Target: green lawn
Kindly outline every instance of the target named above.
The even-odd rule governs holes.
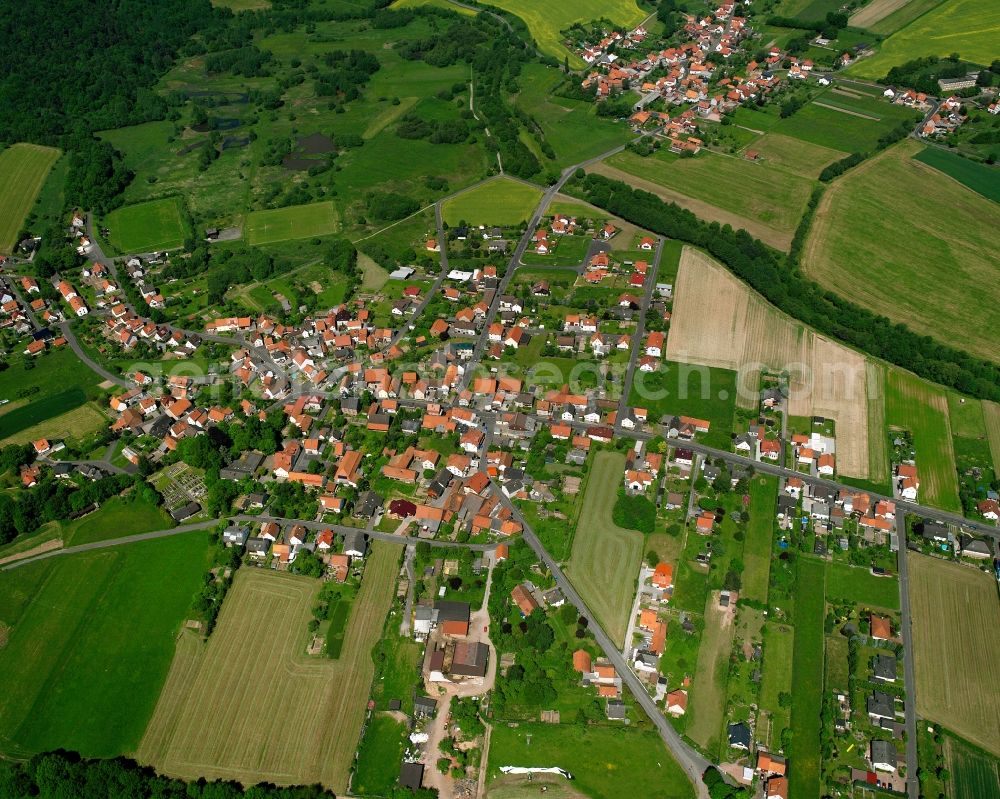
[[[793,628],[770,621],[765,624],[763,633],[764,659],[761,684],[760,701],[761,708],[770,714],[771,724],[770,740],[765,743],[774,750],[780,745],[782,730],[790,727],[790,708],[780,706],[779,693],[792,693],[792,669],[788,666],[792,662],[795,636]]]
[[[59,149],[32,144],[18,143],[0,151],[0,254],[9,254],[16,243],[16,238],[25,220],[32,208],[52,167],[60,156]],[[34,231],[39,235],[43,231]]]
[[[567,572],[570,579],[611,638],[618,643],[624,640],[629,615],[633,602],[642,553],[643,536],[635,530],[624,530],[613,523],[612,512],[618,490],[624,479],[625,457],[621,453],[606,451],[596,454],[589,478]]]
[[[873,576],[868,568],[851,566],[845,563],[830,563],[827,575],[827,595],[833,600],[847,599],[855,603],[898,611],[900,602],[898,581],[894,578]]]
[[[90,396],[96,396],[99,377],[82,363],[68,347],[52,350],[39,357],[29,359],[22,355],[23,347],[17,347],[8,359],[9,367],[0,372],[0,399],[8,399],[12,402],[25,397],[33,402],[75,388],[80,388]]]
[[[766,603],[774,529],[777,493],[778,489],[777,478],[770,476],[758,476],[753,479],[750,486],[750,519],[748,524],[743,558],[745,567],[742,577],[742,597]]]
[[[110,244],[121,253],[144,253],[181,247],[188,232],[180,197],[171,197],[117,208],[104,218],[104,223],[110,230]]]
[[[820,796],[820,728],[816,721],[820,718],[823,696],[824,664],[825,563],[807,556],[799,556],[797,569],[797,588],[794,618],[795,640],[792,661],[792,698],[791,723],[793,735],[787,756],[796,765],[790,772],[789,796]]]
[[[492,730],[489,755],[488,778],[491,782],[500,778],[499,767],[507,765],[561,767],[574,775],[573,787],[593,799],[619,799],[624,796],[651,797],[658,799],[685,799],[694,796],[693,788],[657,734],[649,729],[640,730],[617,726],[522,723],[515,727],[498,724]]]
[[[174,654],[174,639],[209,563],[207,537],[205,533],[191,533],[105,550],[60,557],[22,567],[0,580],[0,614],[10,627],[8,644],[0,651],[0,669],[19,690],[5,692],[0,699],[0,747],[7,755],[22,756],[63,747],[90,757],[111,757],[135,751],[156,702]]]
[[[445,202],[442,210],[445,221],[451,226],[455,226],[464,221],[469,224],[486,225],[515,226],[529,219],[542,196],[542,190],[536,186],[507,178],[501,177],[471,189]]]
[[[632,0],[580,0],[576,2],[553,5],[540,4],[531,0],[495,0],[490,4],[519,16],[527,25],[538,46],[543,52],[560,60],[568,58],[573,68],[583,68],[586,64],[575,54],[570,52],[563,44],[561,32],[575,23],[587,23],[600,19],[606,19],[625,29],[631,29],[648,15]]]
[[[522,263],[526,264],[544,266],[575,266],[583,263],[592,239],[584,235],[577,235],[567,236],[553,236],[552,241],[554,248],[550,253],[543,255],[537,254],[530,251],[526,252],[522,258]]]
[[[927,147],[914,156],[915,159],[929,165],[953,178],[967,187],[989,199],[1000,202],[1000,168],[976,162],[938,147]]]
[[[116,497],[107,501],[95,512],[65,526],[63,537],[65,546],[72,546],[121,537],[128,535],[167,529],[174,527],[175,523],[162,507],[143,502]]]
[[[372,718],[368,724],[358,750],[358,757],[355,772],[351,782],[352,792],[362,795],[379,796],[390,796],[396,784],[406,742],[406,729],[403,724],[388,716],[378,715]]]
[[[893,67],[919,57],[934,55],[943,56],[957,53],[966,61],[987,65],[1000,56],[1000,5],[973,0],[949,0],[917,18],[884,41],[876,55],[862,60],[850,68],[849,72],[864,78],[881,78]]]
[[[246,234],[250,245],[258,245],[290,240],[335,234],[339,228],[339,217],[333,202],[327,201],[303,205],[251,212],[247,217],[246,226]]]
[[[708,445],[728,449],[731,441],[736,399],[736,372],[731,370],[678,363],[663,360],[659,371],[650,373],[636,371],[629,399],[629,405],[648,408],[650,420],[658,422],[662,415],[685,415],[711,421],[709,433],[697,437]]]

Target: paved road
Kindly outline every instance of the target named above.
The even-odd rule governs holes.
[[[33,557],[9,563],[0,567],[0,571],[8,571],[25,565],[54,557],[75,554],[172,536],[213,527],[217,524],[219,520],[213,519],[206,521],[178,526],[173,528],[100,541],[49,551]]]
[[[346,533],[362,532],[372,539],[381,540],[393,543],[415,544],[423,542],[433,547],[448,548],[461,547],[480,552],[492,551],[496,547],[495,543],[489,544],[459,543],[400,535],[353,527],[310,520],[286,518],[267,515],[240,515],[231,517],[234,521],[248,523],[258,523],[272,521],[286,526],[294,524],[299,524],[311,530],[320,531],[328,529],[342,535]]]
[[[663,714],[618,649],[616,644],[606,633],[554,559],[549,555],[520,511],[499,491],[499,487],[494,484],[495,489],[503,502],[522,525],[524,539],[552,574],[567,600],[590,622],[588,628],[607,657],[657,729],[666,744],[691,781],[701,799],[707,799],[708,793],[701,776],[712,764],[683,740]]]
[[[623,383],[615,423],[615,434],[621,434],[623,430],[621,423],[626,409],[638,359],[645,353],[643,337],[645,330],[645,318],[651,302],[664,245],[664,238],[659,238],[651,267],[647,272],[646,279],[647,284],[643,293],[638,314],[638,318],[632,340],[631,353]]]
[[[897,533],[900,543],[897,559],[898,563],[901,609],[901,629],[904,651],[904,678],[906,691],[905,706],[906,756],[907,774],[906,783],[908,799],[919,799],[920,787],[917,773],[918,767],[916,701],[916,692],[917,688],[912,640],[912,628],[908,584],[908,553],[906,543],[906,514],[902,512],[896,516]]]

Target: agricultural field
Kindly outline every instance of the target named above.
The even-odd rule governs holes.
[[[1000,405],[989,401],[982,401],[982,407],[986,432],[992,458],[994,465],[1000,468]]]
[[[847,153],[811,143],[778,133],[768,133],[750,143],[744,150],[743,154],[751,150],[757,152],[763,163],[810,179],[816,179],[825,166],[844,157]]]
[[[848,599],[857,604],[898,611],[900,606],[899,583],[895,578],[873,576],[868,568],[855,567],[842,562],[833,562],[828,565],[826,593],[832,600]]]
[[[104,218],[104,223],[110,230],[110,243],[120,253],[126,254],[170,250],[181,246],[189,233],[182,206],[182,200],[176,196],[117,208]]]
[[[333,234],[339,230],[339,218],[333,202],[328,201],[318,203],[267,210],[255,211],[248,214],[245,228],[248,241],[252,245],[267,244],[295,239],[315,237]]]
[[[59,149],[32,144],[18,143],[0,151],[0,254],[9,254],[17,243],[16,239],[26,218],[33,207],[51,169],[61,154]]]
[[[836,419],[838,432],[837,467],[842,474],[874,481],[884,480],[886,475],[873,472],[869,448],[885,448],[884,435],[872,436],[871,431],[881,427],[881,420],[869,420],[868,373],[864,356],[821,336],[781,313],[710,257],[692,248],[685,246],[681,259],[666,353],[667,360],[736,370],[737,402],[744,407],[756,407],[760,364],[779,371],[795,364],[805,364],[792,374],[789,413],[798,416],[820,416]],[[714,308],[712,315],[703,312],[705,306]]]
[[[19,757],[63,747],[90,757],[110,757],[135,752],[168,672],[178,631],[209,562],[208,535],[198,532],[27,564],[5,575],[0,584],[0,616],[7,644],[0,650],[0,667],[19,690],[5,692],[0,701],[0,751]]]
[[[580,0],[574,3],[555,6],[543,6],[530,0],[496,0],[492,5],[515,14],[526,23],[540,50],[561,60],[568,58],[573,68],[584,68],[584,61],[564,47],[561,32],[576,23],[588,23],[594,20],[604,18],[627,29],[634,27],[648,16],[633,0],[611,0],[605,3],[598,0]]]
[[[599,452],[594,459],[567,570],[569,578],[612,639],[619,643],[624,640],[629,616],[633,603],[642,554],[643,538],[638,531],[621,529],[612,521],[612,509],[615,503],[618,489],[624,478],[625,456],[615,452]]]
[[[890,430],[895,428],[908,430],[912,433],[920,482],[918,498],[927,504],[960,513],[956,467],[946,395],[942,389],[900,369],[888,368],[886,380],[886,424]]]
[[[397,571],[400,547],[376,541],[367,562],[361,590],[354,601],[340,659],[313,659],[304,654],[308,636],[307,626],[320,584],[317,580],[250,569],[239,572],[208,643],[194,642],[180,650],[137,754],[138,761],[153,764],[160,772],[184,778],[233,779],[249,784],[264,781],[285,785],[319,783],[338,792],[344,791],[357,744],[374,667],[370,655],[392,600],[392,585]]]
[[[826,288],[841,292],[850,285],[850,299],[914,330],[983,358],[996,360],[1000,346],[1000,288],[995,280],[995,243],[989,232],[1000,226],[1000,206],[950,180],[944,180],[936,170],[911,158],[922,146],[906,140],[852,170],[828,188],[818,207],[802,258],[804,270]],[[920,240],[919,269],[914,269],[913,252],[900,241]],[[928,287],[933,287],[933,302],[928,303]]]
[[[702,205],[719,210],[705,213],[707,219],[743,228],[767,243],[786,250],[811,193],[813,184],[810,180],[779,168],[767,161],[755,162],[706,151],[693,158],[680,158],[673,154],[661,152],[654,156],[644,157],[626,151],[612,156],[601,164],[591,167],[590,171],[621,179],[621,173],[626,173],[628,182],[657,194],[699,214]]]
[[[499,771],[500,766],[552,766],[564,768],[573,775],[573,796],[585,795],[595,799],[618,799],[623,796],[649,796],[652,789],[657,799],[687,799],[694,796],[694,789],[657,734],[650,729],[636,729],[598,725],[554,725],[538,723],[524,723],[514,726],[496,725],[491,734],[487,780],[489,797],[511,799],[537,795],[537,788],[517,794],[508,792],[512,785],[529,785],[525,778],[504,777]],[[557,785],[565,785],[560,777]]]
[[[796,601],[794,614],[795,636],[792,664],[792,683],[796,689],[792,692],[791,724],[794,732],[787,756],[796,766],[790,771],[789,794],[796,796],[818,796],[820,792],[820,729],[816,722],[821,713],[824,685],[824,642],[823,627],[825,611],[825,563],[807,556],[798,556]]]
[[[941,724],[996,756],[1000,756],[1000,694],[995,690],[1000,676],[1000,607],[995,580],[988,574],[974,568],[914,553],[909,556],[910,596],[918,710],[920,716]]]
[[[462,6],[458,6],[446,0],[395,0],[391,7],[394,10],[427,6],[449,10],[463,15],[472,16],[478,12],[470,8]]]
[[[695,670],[696,678],[690,694],[690,715],[684,732],[704,750],[710,752],[718,752],[726,704],[728,665],[734,634],[734,624],[730,611],[719,607],[718,592],[710,592],[704,609],[705,628],[699,649]]]
[[[772,545],[774,534],[774,517],[777,501],[778,485],[776,477],[760,475],[754,478],[750,485],[750,519],[748,523],[743,558],[744,564],[741,597],[766,604],[767,600]]]
[[[445,201],[442,208],[444,220],[452,227],[463,221],[471,225],[504,226],[515,226],[529,220],[543,194],[542,190],[535,185],[508,178],[500,177],[475,187]]]
[[[86,400],[96,398],[99,394],[97,376],[77,358],[69,347],[50,351],[30,361],[17,348],[8,358],[9,368],[0,372],[0,399],[8,399],[11,403],[0,408],[0,430],[4,436],[29,429],[83,404]],[[61,396],[59,403],[53,400]]]
[[[270,0],[212,0],[212,5],[219,7],[223,7],[228,8],[235,12],[261,10],[269,8],[271,5]]]
[[[950,795],[951,799],[979,799],[983,797],[1000,795],[1000,761],[948,734],[945,739],[943,748],[948,770],[951,776]]]
[[[927,147],[912,157],[917,160],[930,166],[947,175],[973,191],[996,202],[1000,202],[1000,170],[962,157],[940,147]]]
[[[849,68],[849,72],[863,78],[882,78],[891,68],[916,58],[932,55],[945,56],[958,52],[963,60],[987,66],[1000,55],[1000,6],[993,3],[983,3],[978,0],[947,0],[917,18],[885,40],[875,56],[861,60]]]
[[[874,0],[853,13],[849,20],[850,26],[865,29],[881,35],[889,35],[904,27],[921,15],[941,4],[944,0]]]

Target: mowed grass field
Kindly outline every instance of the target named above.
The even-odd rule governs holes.
[[[816,721],[821,714],[824,685],[824,666],[825,564],[819,560],[800,555],[797,566],[797,584],[794,615],[795,630],[792,663],[792,693],[791,726],[794,735],[787,755],[796,764],[789,777],[789,795],[794,796],[820,796],[820,728]]]
[[[1000,796],[1000,760],[968,745],[950,735],[945,738],[944,753],[951,776],[950,795],[951,799],[977,799]]]
[[[10,254],[16,242],[16,238],[26,217],[31,210],[52,167],[60,155],[59,149],[24,143],[17,143],[0,152],[0,254]]]
[[[107,215],[104,222],[110,231],[110,242],[120,253],[144,253],[181,247],[188,232],[183,212],[180,197],[171,197],[118,208]]]
[[[333,201],[322,202],[276,209],[255,211],[247,215],[245,230],[250,245],[268,244],[295,239],[329,235],[337,232],[339,228],[339,217]]]
[[[694,683],[690,695],[686,734],[704,750],[710,753],[719,752],[726,701],[728,676],[727,665],[732,647],[735,626],[729,612],[719,608],[719,593],[713,591],[708,596],[704,613],[705,626],[698,652]]]
[[[983,401],[982,404],[984,422],[992,458],[994,465],[1000,468],[1000,405],[989,401]]]
[[[221,612],[218,625],[206,645],[194,640],[180,649],[137,755],[138,761],[151,764],[163,773],[184,778],[232,779],[248,784],[266,781],[284,785],[321,783],[337,793],[344,791],[357,745],[374,668],[371,655],[390,606],[400,551],[399,546],[375,541],[366,564],[362,586],[354,602],[339,660],[308,657],[305,653],[308,636],[307,624],[321,583],[317,580],[253,569],[240,571]]]
[[[910,157],[921,149],[919,142],[904,141],[847,173],[829,187],[818,207],[802,259],[804,270],[823,286],[912,329],[983,358],[1000,361],[1000,284],[996,280],[996,252],[993,231],[1000,228],[1000,206]]]
[[[0,651],[0,668],[15,689],[0,695],[0,748],[6,755],[22,756],[63,747],[91,757],[111,757],[135,751],[169,671],[176,636],[208,564],[208,536],[197,532],[29,564],[4,574],[0,584],[0,619],[7,629],[7,643]]]
[[[797,174],[782,169],[768,161],[752,162],[742,158],[717,154],[706,151],[693,158],[679,158],[667,152],[644,158],[627,150],[612,156],[590,171],[603,172],[604,165],[628,174],[630,182],[675,202],[710,220],[733,224],[744,229],[779,249],[787,249],[812,190],[812,181]],[[660,187],[659,191],[646,187],[647,183]],[[703,203],[720,211],[713,211],[703,208]]]
[[[1000,756],[1000,693],[996,689],[1000,676],[1000,603],[995,580],[988,574],[971,567],[913,553],[909,558],[910,594],[918,710],[920,716],[941,724],[995,755]]]
[[[826,592],[831,601],[844,599],[869,606],[898,611],[900,605],[899,582],[894,578],[873,576],[868,568],[856,567],[845,563],[833,562],[828,565]]]
[[[808,142],[778,133],[768,133],[748,145],[743,152],[756,151],[763,160],[764,164],[776,167],[810,179],[816,179],[825,166],[845,156],[844,152]]]
[[[909,373],[898,369],[887,367],[886,382],[886,423],[888,427],[906,429],[912,433],[920,482],[918,498],[921,502],[950,511],[962,512],[958,494],[958,483],[946,394],[942,389]]]
[[[561,32],[575,23],[587,23],[599,19],[607,19],[627,30],[633,28],[649,14],[638,7],[634,0],[579,0],[573,3],[545,4],[529,0],[496,0],[492,4],[521,18],[527,25],[540,50],[561,60],[566,57],[574,68],[581,68],[585,66],[583,61],[564,46]]]
[[[624,480],[625,456],[616,452],[600,452],[595,457],[588,481],[567,571],[569,578],[612,639],[618,644],[623,643],[633,602],[642,553],[643,537],[638,531],[621,529],[611,520],[619,486]]]
[[[761,475],[754,478],[750,485],[750,519],[747,526],[746,540],[743,553],[744,569],[742,576],[742,597],[765,603],[767,599],[778,488],[777,477]]]
[[[463,221],[471,225],[487,225],[514,226],[530,218],[543,193],[541,189],[536,186],[507,178],[500,177],[470,189],[444,202],[442,209],[443,216],[448,225],[455,226]]]
[[[987,66],[1000,55],[1000,4],[975,0],[948,0],[917,18],[884,41],[875,56],[861,60],[847,71],[860,77],[875,79],[883,77],[891,68],[916,58],[932,55],[945,56],[957,52],[963,60]]]
[[[854,27],[863,28],[875,33],[885,36],[893,33],[909,24],[915,19],[943,2],[943,0],[874,0],[854,12],[850,18],[849,24]]]
[[[592,799],[619,799],[624,796],[651,797],[658,799],[686,799],[694,796],[694,789],[658,735],[650,729],[638,729],[616,726],[522,723],[515,726],[496,724],[491,734],[488,769],[488,797],[502,796],[506,799],[539,795],[538,783],[528,783],[524,776],[514,780],[501,774],[498,769],[504,765],[561,767],[573,775],[574,781],[569,784],[560,776],[557,783]],[[521,793],[511,793],[510,786],[515,783],[534,787]],[[497,783],[507,786],[502,792],[493,788]]]

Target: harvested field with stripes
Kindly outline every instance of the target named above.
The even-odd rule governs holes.
[[[916,667],[917,711],[922,717],[944,725],[979,746],[1000,757],[1000,693],[995,689],[1000,677],[1000,605],[995,582],[991,576],[975,568],[912,553],[909,564],[914,656]]]
[[[798,416],[822,416],[837,420],[837,470],[844,474],[874,481],[886,480],[888,467],[881,418],[871,419],[869,413],[867,361],[863,355],[821,336],[776,309],[710,257],[695,249],[684,247],[675,289],[675,299],[665,358],[669,360],[737,370],[738,403],[745,408],[757,407],[758,376],[762,368],[789,371],[791,381],[790,414]],[[884,451],[870,458],[869,447]]]
[[[217,627],[206,644],[193,637],[181,636],[169,677],[136,755],[139,762],[151,764],[163,773],[190,780],[199,778],[236,780],[248,785],[266,781],[281,785],[319,783],[338,793],[345,791],[374,671],[371,654],[392,601],[392,584],[397,573],[400,546],[375,541],[366,565],[362,586],[353,606],[340,659],[306,656],[307,626],[320,584],[318,580],[248,568],[240,571],[223,607]]]

